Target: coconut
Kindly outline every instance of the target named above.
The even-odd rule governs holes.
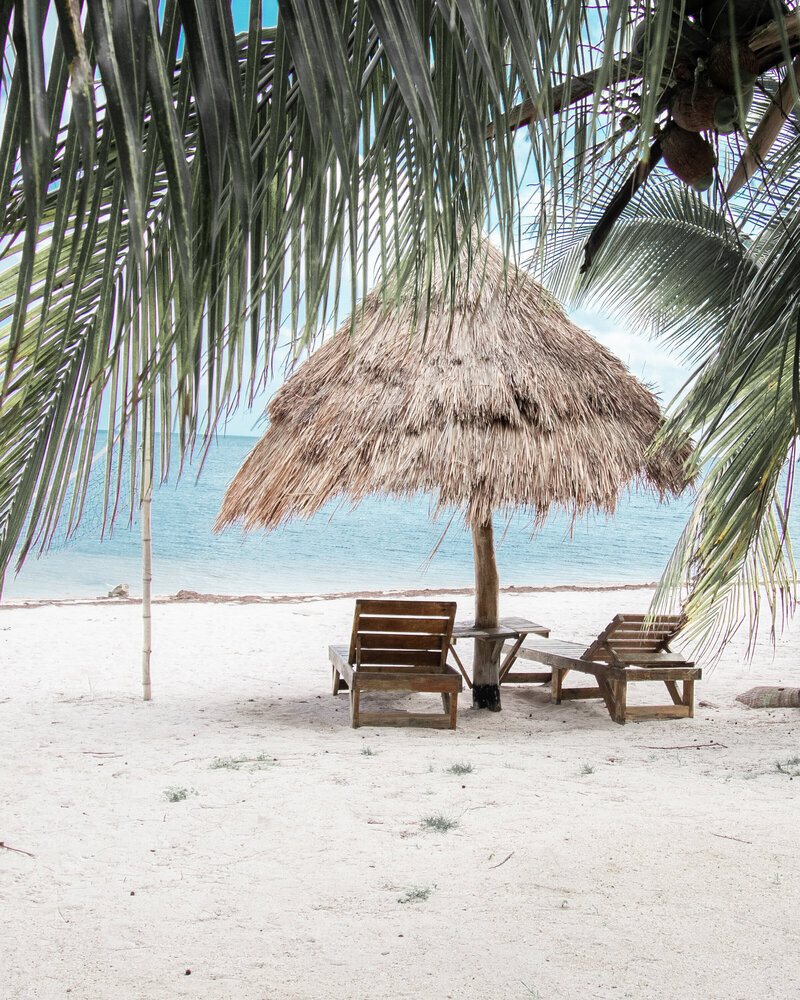
[[[720,134],[727,135],[744,128],[745,123],[752,104],[754,89],[752,85],[743,89],[737,98],[732,95],[728,95],[718,102],[715,112],[715,129]]]
[[[710,172],[698,178],[690,185],[696,192],[704,192],[712,187],[714,180],[714,176],[713,172]]]
[[[700,20],[702,25],[713,39],[727,39],[731,37],[731,18],[729,6],[732,10],[734,33],[737,38],[745,37],[758,27],[773,20],[775,15],[772,0],[709,0],[703,7],[700,13]]]
[[[673,1],[669,30],[669,38],[670,52],[679,59],[687,61],[694,65],[698,57],[705,57],[708,51],[709,43],[708,35],[700,26],[698,22],[689,16],[699,14],[703,0],[688,0],[682,5],[680,0]],[[644,55],[647,41],[649,20],[650,32],[655,33],[655,11],[651,18],[643,18],[634,26],[631,38],[631,54],[640,58]],[[660,7],[661,3],[657,0],[656,7]]]
[[[696,55],[695,51],[698,47],[698,41],[697,34],[699,30],[696,25],[692,31],[690,23],[678,17],[678,8],[676,7],[670,25],[670,42],[673,46],[680,39],[679,49],[690,48],[692,56]],[[640,58],[644,55],[645,51],[648,33],[648,19],[644,18],[637,22],[633,30],[631,41],[631,54]],[[652,17],[649,22],[650,32],[655,33],[655,21]],[[701,45],[704,49],[707,45],[707,36],[703,33]]]
[[[739,111],[736,99],[732,95],[726,94],[717,102],[714,112],[714,127],[717,132],[721,134],[729,134],[737,130],[739,126]]]
[[[704,0],[677,0],[673,0],[673,8],[676,12],[680,13],[682,9],[684,15],[695,15],[701,12]]]
[[[665,128],[660,139],[661,150],[665,163],[676,176],[697,190],[705,190],[713,184],[715,166],[717,162],[712,145],[696,132],[684,130],[673,122]]]
[[[733,92],[736,86],[736,78],[733,49],[730,41],[719,41],[712,47],[708,60],[708,70],[711,81],[717,86],[726,91]],[[738,63],[738,73],[740,84],[744,87],[749,87],[754,83],[757,77],[759,68],[758,60],[754,52],[743,41],[736,45],[736,59]]]
[[[730,121],[735,121],[736,115],[735,100],[718,88],[685,86],[679,89],[674,98],[670,109],[674,120],[679,127],[691,132],[698,132],[714,129],[722,130],[719,125],[723,126]]]
[[[729,135],[739,127],[739,109],[734,98],[727,94],[721,100],[717,102],[717,106],[714,112],[714,131],[719,133],[719,135]]]
[[[687,85],[687,84],[694,85],[695,77],[695,64],[685,60],[681,56],[680,61],[676,61],[672,73],[674,79],[677,83]]]
[[[630,50],[632,55],[641,58],[644,53],[647,30],[647,24],[646,20],[640,20],[635,26],[633,31]]]

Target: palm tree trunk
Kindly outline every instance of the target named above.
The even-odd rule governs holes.
[[[498,623],[499,591],[499,579],[495,556],[493,524],[490,522],[482,526],[472,528],[473,547],[475,567],[475,627],[496,627]],[[501,711],[499,675],[499,664],[502,642],[476,639],[473,666],[473,707]]]

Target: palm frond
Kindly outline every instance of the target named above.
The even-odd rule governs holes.
[[[11,74],[0,153],[0,184],[5,197],[0,252],[5,267],[0,334],[0,435],[5,463],[0,488],[0,566],[5,566],[24,528],[23,558],[35,538],[48,539],[73,480],[79,487],[70,516],[80,515],[80,483],[105,394],[113,416],[108,454],[109,512],[117,509],[112,470],[116,443],[139,431],[138,410],[144,397],[158,396],[164,430],[178,429],[183,450],[192,447],[198,431],[209,435],[221,413],[261,382],[287,318],[294,354],[366,289],[376,267],[386,275],[402,262],[421,304],[438,268],[456,285],[462,247],[491,215],[512,255],[519,202],[516,141],[508,130],[486,145],[486,130],[525,98],[550,106],[555,68],[559,87],[569,87],[574,65],[582,68],[588,16],[577,3],[567,18],[544,3],[509,0],[489,6],[466,0],[357,0],[282,2],[276,28],[261,28],[261,3],[252,0],[248,33],[235,37],[229,3],[194,0],[87,0],[84,17],[70,0],[36,3],[13,0],[3,8],[0,37]],[[42,49],[43,19],[52,5],[58,15],[54,56],[47,65]],[[564,156],[558,142],[542,153],[542,168]]]
[[[0,149],[0,288],[0,573],[22,537],[21,553],[50,536],[66,504],[75,523],[103,406],[111,413],[106,476],[110,517],[121,489],[114,451],[140,435],[140,409],[158,398],[163,442],[177,429],[183,454],[264,377],[282,335],[294,357],[366,291],[373,278],[399,273],[423,317],[435,273],[444,273],[451,294],[458,285],[464,246],[491,220],[510,260],[519,244],[521,126],[529,122],[529,161],[538,189],[537,235],[547,241],[568,225],[568,238],[555,242],[560,282],[569,280],[569,247],[595,206],[605,204],[662,132],[675,94],[709,45],[706,29],[680,4],[522,0],[281,0],[277,26],[262,29],[260,0],[251,0],[247,33],[235,37],[230,5],[218,0],[86,0],[84,17],[73,0],[9,0],[0,7],[0,38],[8,87]],[[795,213],[798,133],[792,118],[764,169],[730,209],[722,203],[722,178],[742,149],[739,136],[718,141],[720,179],[706,201],[670,189],[658,167],[612,228],[612,241],[597,255],[586,294],[601,289],[659,328],[680,329],[679,343],[705,362],[674,423],[699,435],[702,456],[717,451],[726,474],[711,478],[692,545],[710,594],[720,594],[760,544],[758,535],[796,427],[798,389],[796,315],[800,294]],[[745,32],[760,74],[753,115],[777,82],[771,72],[800,50],[800,20],[771,0],[772,23]],[[720,525],[715,504],[726,512],[744,549],[709,544]],[[49,62],[42,51],[42,24],[51,6],[58,15],[55,47]],[[764,487],[745,493],[731,480],[749,461]],[[772,404],[772,444],[750,425]],[[625,276],[614,259],[632,261]],[[774,400],[763,387],[777,380]]]
[[[696,365],[710,351],[715,350],[720,328],[726,325],[738,304],[740,290],[755,268],[749,240],[743,239],[726,214],[715,210],[699,194],[660,173],[652,178],[622,214],[586,276],[579,274],[583,247],[599,216],[599,211],[587,212],[583,223],[564,228],[548,249],[547,283],[553,293],[580,306],[593,306],[635,332],[646,332],[666,340]]]
[[[662,431],[662,440],[695,438],[694,469],[705,473],[691,518],[660,583],[656,604],[663,608],[677,600],[689,616],[695,636],[705,649],[722,646],[744,622],[755,633],[761,604],[766,601],[776,620],[794,606],[796,575],[787,528],[795,445],[800,425],[800,270],[792,246],[800,236],[800,212],[795,208],[783,212],[766,227],[756,232],[751,201],[741,201],[739,218],[714,210],[702,197],[664,176],[651,181],[625,212],[584,280],[577,275],[581,233],[567,241],[552,265],[552,283],[562,291],[571,290],[579,301],[598,304],[631,326],[644,323],[678,349],[696,366],[691,384]]]

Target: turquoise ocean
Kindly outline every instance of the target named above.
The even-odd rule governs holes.
[[[214,442],[198,478],[199,460],[155,490],[152,503],[153,594],[171,594],[183,589],[216,594],[320,593],[473,586],[472,540],[458,515],[431,520],[431,503],[426,495],[410,501],[370,498],[354,509],[345,503],[323,511],[309,521],[296,521],[271,533],[256,531],[244,536],[238,527],[215,535],[212,529],[225,489],[257,438],[227,436]],[[624,493],[614,517],[592,515],[574,523],[564,512],[552,516],[542,528],[534,531],[529,517],[496,518],[497,554],[501,585],[534,586],[632,584],[657,580],[684,525],[691,506],[690,496],[662,504],[648,493]],[[46,554],[29,556],[18,576],[8,571],[2,597],[4,601],[28,598],[99,597],[120,583],[129,583],[132,595],[141,594],[141,550],[138,512],[119,514],[112,532],[101,538],[104,460],[95,463],[84,519],[70,539],[60,535]]]

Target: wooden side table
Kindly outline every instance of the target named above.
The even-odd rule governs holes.
[[[544,626],[519,617],[508,617],[499,619],[498,627],[483,628],[477,627],[472,622],[456,622],[453,628],[450,649],[457,664],[468,686],[472,688],[472,682],[455,649],[455,644],[458,639],[471,638],[503,644],[507,640],[513,640],[513,644],[507,653],[499,668],[499,683],[543,683],[551,681],[551,672],[510,672],[523,642],[528,634],[534,634],[547,638],[550,634],[550,630]]]

